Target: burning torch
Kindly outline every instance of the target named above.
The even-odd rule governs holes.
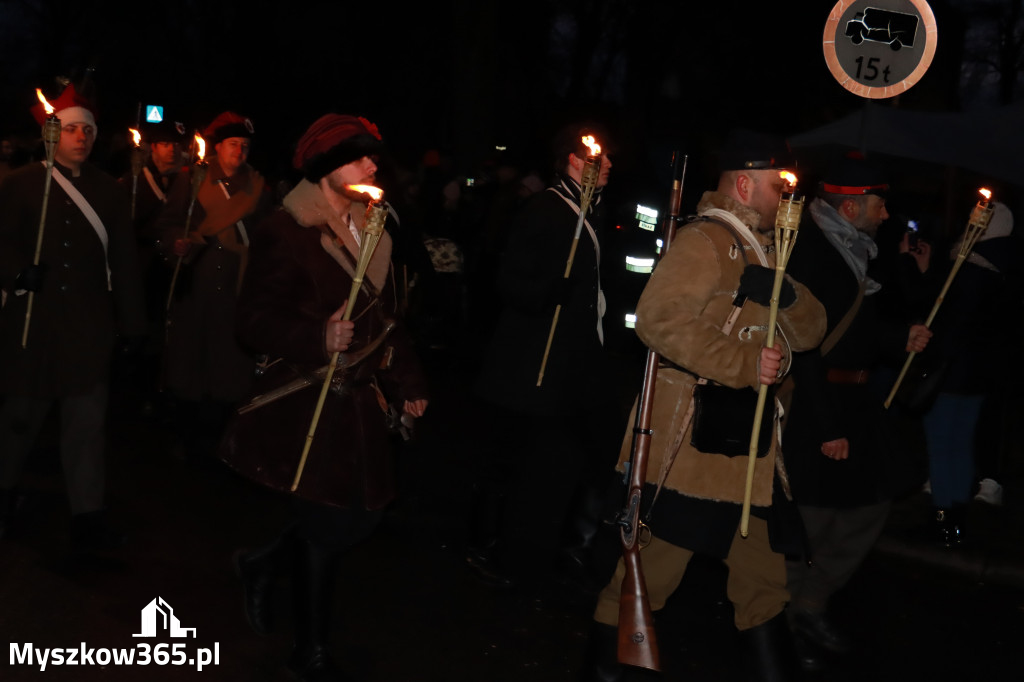
[[[364,276],[383,231],[388,211],[383,199],[383,191],[377,187],[366,185],[347,185],[348,190],[368,195],[371,199],[367,206],[364,216],[364,225],[360,234],[358,255],[356,267],[342,320],[347,322],[351,318]],[[333,377],[338,365],[340,352],[336,350],[332,355],[321,389],[291,488],[294,493],[299,485],[307,458],[310,451],[321,414]]]
[[[953,265],[928,317],[924,323],[925,328],[929,328],[935,317],[954,278],[972,250],[975,244],[988,226],[994,210],[994,205],[992,201],[992,192],[986,188],[982,188],[978,190],[981,196],[971,213],[970,218]],[[884,404],[884,408],[889,408],[916,354],[915,350],[911,351],[908,355],[900,373]]]
[[[138,178],[143,166],[143,155],[141,145],[141,136],[139,131],[133,128],[129,128],[134,145],[131,156],[132,182],[131,207],[131,218],[134,222],[135,216],[136,200],[137,194]]]
[[[208,165],[205,160],[206,146],[205,140],[196,132],[194,139],[197,159],[192,172],[191,181],[191,197],[187,212],[182,239],[185,240],[189,238],[190,225],[194,207],[198,194],[207,174]],[[166,304],[166,312],[170,311],[175,287],[184,256],[179,254],[173,274]]]
[[[582,144],[587,147],[588,151],[581,174],[581,196],[579,208],[579,216],[563,276],[564,281],[569,278],[580,236],[600,174],[602,163],[602,150],[593,135],[586,135],[581,140]],[[537,379],[536,386],[541,387],[551,346],[559,318],[561,306],[560,302],[555,309]]]
[[[40,220],[37,235],[37,239],[33,262],[33,266],[38,266],[41,254],[46,217],[56,149],[61,135],[62,125],[53,108],[37,87],[36,92],[37,97],[42,104],[48,116],[42,127],[42,138],[45,146],[46,156],[46,170]],[[21,345],[26,349],[29,328],[34,299],[34,291],[29,291]]]
[[[779,174],[787,183],[780,200],[774,228],[774,238],[776,254],[774,283],[769,308],[769,315],[765,347],[770,348],[774,347],[776,326],[779,304],[779,299],[786,268],[798,235],[798,231],[805,198],[796,192],[797,177],[788,171],[784,171]],[[759,389],[748,453],[748,463],[740,525],[740,535],[745,538],[749,535],[749,521],[754,473],[760,433],[768,390],[767,384],[760,384]]]

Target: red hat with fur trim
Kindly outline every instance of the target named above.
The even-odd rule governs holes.
[[[73,84],[68,84],[57,99],[49,102],[55,113],[61,120],[62,124],[75,123],[86,123],[96,127],[94,104],[76,91]],[[41,127],[49,116],[42,102],[37,102],[31,109],[31,113]]]
[[[252,139],[254,134],[254,127],[250,119],[231,111],[226,111],[217,116],[205,129],[203,136],[209,144],[215,145],[228,138],[237,137]]]
[[[376,154],[383,150],[382,138],[376,126],[365,118],[335,114],[327,114],[313,123],[299,141],[293,159],[293,166],[302,171],[305,179],[315,183],[336,169],[358,159]]]

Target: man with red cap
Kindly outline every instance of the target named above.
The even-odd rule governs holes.
[[[265,548],[236,555],[236,567],[244,583],[247,620],[258,633],[265,634],[272,628],[270,591],[280,573],[291,565],[295,647],[287,666],[300,680],[346,680],[333,664],[328,648],[335,567],[343,552],[372,532],[395,493],[386,410],[388,398],[404,416],[421,417],[427,405],[426,385],[410,338],[395,321],[398,311],[390,260],[392,241],[385,230],[371,257],[350,320],[344,320],[365,218],[365,195],[351,185],[372,185],[382,144],[376,126],[361,118],[330,113],[316,121],[299,141],[293,162],[305,178],[284,198],[282,209],[261,224],[254,235],[237,317],[239,338],[271,359],[254,393],[262,395],[296,377],[316,377],[309,386],[241,415],[230,425],[221,453],[229,465],[263,485],[291,493],[296,524]],[[343,353],[338,391],[328,392],[301,477],[295,485],[296,473],[324,374],[317,374],[337,351]]]
[[[214,448],[234,404],[243,398],[250,387],[255,367],[254,357],[239,345],[235,336],[234,316],[237,297],[248,258],[249,241],[253,227],[269,208],[269,196],[262,176],[246,162],[255,128],[250,120],[230,111],[217,116],[202,135],[215,152],[193,206],[191,183],[182,178],[174,184],[158,224],[164,246],[170,250],[172,263],[182,256],[182,265],[169,314],[165,368],[166,385],[181,402],[180,422],[185,456],[202,456]],[[192,209],[189,234],[183,234],[190,205]]]
[[[72,515],[72,542],[75,550],[108,549],[120,543],[121,537],[110,529],[104,510],[104,435],[110,363],[116,335],[137,336],[145,332],[145,318],[127,197],[114,180],[87,162],[96,138],[96,119],[92,104],[68,85],[53,105],[62,127],[56,149],[44,226],[40,226],[46,172],[45,163],[32,163],[5,178],[0,189],[0,287],[8,294],[0,314],[0,394],[6,397],[0,412],[0,536],[10,517],[20,473],[51,405],[59,405],[61,426],[61,456]],[[30,292],[34,292],[27,338],[23,341]],[[39,230],[43,229],[39,265],[33,265]],[[32,112],[41,125],[48,116],[40,103]]]
[[[874,238],[880,225],[889,217],[886,207],[887,180],[876,167],[862,158],[845,157],[832,164],[824,173],[817,197],[809,203],[788,271],[811,290],[824,306],[827,318],[827,332],[819,348],[793,356],[793,400],[785,428],[786,460],[793,492],[806,530],[810,561],[788,561],[789,613],[805,669],[815,668],[824,660],[816,648],[840,654],[850,653],[854,643],[826,617],[829,598],[849,581],[883,529],[893,497],[901,491],[893,475],[901,456],[896,429],[881,404],[890,385],[876,386],[877,371],[884,362],[900,363],[908,351],[922,352],[932,334],[927,327],[887,321],[880,311],[879,294],[885,283],[873,262],[879,252]]]

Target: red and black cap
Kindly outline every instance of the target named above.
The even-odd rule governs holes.
[[[874,195],[885,197],[889,189],[888,181],[884,173],[866,160],[859,154],[854,153],[846,156],[836,162],[828,168],[822,177],[819,187],[822,192],[839,195],[856,196]]]
[[[209,144],[215,145],[228,138],[236,137],[252,139],[254,135],[254,127],[251,120],[231,111],[226,111],[217,116],[207,127],[202,135]]]
[[[308,180],[315,183],[336,169],[366,156],[372,156],[383,151],[383,142],[376,125],[364,118],[331,113],[323,116],[311,125],[298,142],[293,159],[293,166],[303,172],[303,176]]]
[[[95,126],[96,108],[94,103],[88,98],[78,93],[74,85],[69,83],[57,98],[50,102],[56,115],[65,123],[74,122],[85,122]],[[37,101],[31,108],[31,112],[36,121],[41,125],[45,122],[48,116],[42,103]]]
[[[718,155],[718,167],[720,172],[736,170],[790,169],[795,167],[795,160],[784,137],[743,129],[736,129],[730,132]]]

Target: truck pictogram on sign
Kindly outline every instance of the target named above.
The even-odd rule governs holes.
[[[875,8],[866,8],[864,12],[857,12],[854,18],[847,23],[845,34],[855,46],[865,41],[875,42],[888,44],[893,51],[897,51],[904,47],[913,47],[918,24],[918,16]]]

